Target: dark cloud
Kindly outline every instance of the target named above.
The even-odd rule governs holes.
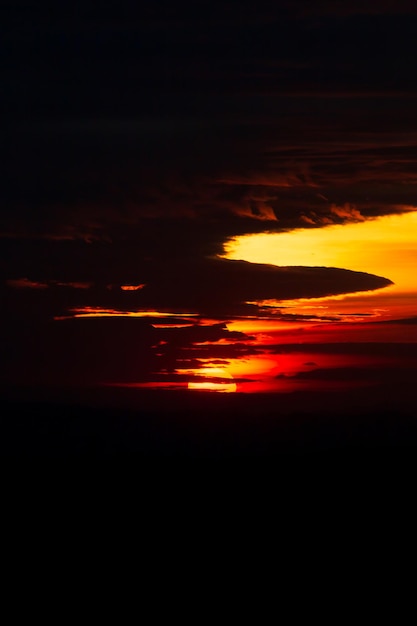
[[[155,115],[144,118],[59,121],[41,124],[11,125],[5,132],[1,150],[4,167],[4,183],[0,192],[0,232],[3,236],[62,240],[109,241],[134,237],[151,240],[156,235],[164,245],[170,245],[161,220],[184,220],[179,227],[171,223],[168,230],[179,238],[188,233],[187,247],[197,237],[202,243],[202,235],[192,222],[198,219],[209,236],[217,229],[217,243],[234,234],[263,230],[281,230],[306,225],[319,225],[396,212],[415,206],[417,150],[417,129],[413,102],[401,98],[333,99],[279,98],[271,96],[259,99],[234,98],[227,106],[220,106],[221,120],[200,110],[192,118]]]
[[[320,343],[308,342],[308,351],[315,354],[352,355],[378,357],[386,357],[391,360],[394,359],[397,364],[404,360],[409,358],[410,362],[407,367],[411,364],[415,364],[417,357],[417,343],[404,341],[393,341],[389,342],[381,341],[365,341],[359,342],[351,341],[341,342],[337,340],[332,343]],[[277,353],[304,353],[306,350],[306,345],[300,344],[277,344],[268,348]],[[343,333],[343,324],[339,327]],[[413,373],[413,366],[409,372]],[[400,323],[396,321],[391,324]],[[372,327],[367,330],[371,331]]]
[[[169,262],[156,258],[142,264],[138,258],[134,268],[128,269],[130,257],[123,258],[120,249],[116,258],[111,256],[116,252],[110,244],[106,263],[100,263],[99,256],[93,245],[85,244],[85,264],[71,263],[71,257],[65,257],[61,262],[71,276],[68,283],[55,284],[39,283],[36,279],[37,274],[45,277],[60,270],[47,258],[36,267],[34,262],[30,281],[23,281],[23,286],[44,286],[44,298],[36,301],[46,308],[48,302],[60,308],[54,314],[62,314],[62,305],[77,307],[94,306],[130,311],[139,310],[171,310],[229,317],[238,314],[249,314],[255,310],[252,305],[244,304],[251,301],[272,299],[283,300],[301,297],[317,297],[382,288],[392,283],[388,279],[365,273],[333,268],[278,267],[244,262],[218,259],[197,259],[187,260],[172,258]],[[124,281],[128,272],[135,273],[134,279],[143,280],[144,288],[137,290],[108,289],[107,281],[109,277],[107,263],[113,263],[112,280]],[[95,284],[94,288],[68,290],[67,288],[91,283]],[[16,301],[24,295],[8,294],[9,301]],[[22,282],[11,280],[11,286],[22,286]]]
[[[229,331],[225,323],[210,323],[200,324],[198,320],[189,320],[187,327],[170,327],[171,318],[161,318],[157,320],[165,327],[154,326],[152,318],[106,317],[54,320],[46,315],[47,310],[44,305],[39,313],[34,307],[28,317],[26,308],[11,308],[9,301],[5,300],[6,311],[2,312],[1,338],[3,359],[1,365],[2,383],[35,385],[88,386],[107,382],[118,383],[155,381],[162,372],[175,372],[181,365],[188,367],[190,358],[198,361],[202,358],[227,358],[256,353],[257,349],[244,343],[254,338],[241,332]]]
[[[364,406],[372,400],[382,406],[385,401],[386,406],[412,405],[414,401],[412,389],[414,374],[411,368],[394,360],[390,363],[377,366],[346,366],[327,368],[321,368],[297,373],[292,376],[281,375],[277,376],[277,380],[290,380],[299,384],[306,384],[311,383],[318,388],[322,384],[328,389],[333,387],[341,389],[351,387],[356,388],[355,393],[361,393],[361,388],[373,390],[363,397]]]
[[[343,367],[321,368],[317,368],[307,371],[298,372],[293,375],[281,374],[276,378],[291,378],[307,380],[321,380],[332,381],[349,382],[353,380],[360,381],[362,380],[368,382],[379,381],[383,378],[387,378],[387,371],[386,367],[379,367],[341,366]]]
[[[410,324],[412,325],[417,324],[417,317],[412,317],[408,318],[405,318],[398,320],[387,321],[386,323],[397,324],[406,324],[406,325]]]

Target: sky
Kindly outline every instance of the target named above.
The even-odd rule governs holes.
[[[417,256],[417,9],[414,1],[280,1],[269,3],[166,2],[70,3],[18,2],[2,3],[0,26],[2,64],[0,230],[2,313],[2,387],[45,390],[95,388],[98,395],[116,387],[159,395],[176,390],[183,393],[269,394],[270,398],[313,392],[324,407],[327,394],[363,389],[375,403],[415,403],[413,385],[417,364],[417,290],[415,271]]]

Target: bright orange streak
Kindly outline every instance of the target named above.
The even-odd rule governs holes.
[[[152,327],[156,329],[172,329],[189,328],[194,326],[196,324],[192,323],[181,323],[177,324],[161,323],[154,323],[153,322]]]
[[[311,325],[309,323],[299,322],[298,323],[281,321],[274,320],[270,318],[260,319],[254,319],[247,318],[243,319],[238,319],[227,323],[227,329],[230,331],[235,331],[242,332],[249,335],[256,335],[260,333],[267,333],[272,329],[275,331],[288,331],[292,333],[297,332],[298,328]]]
[[[136,285],[122,285],[120,288],[121,290],[126,291],[136,291],[141,289],[145,287],[147,285],[143,284],[140,284]]]
[[[251,328],[249,324],[245,327],[245,332],[256,336],[256,341],[251,343],[266,348],[270,346],[293,344],[305,345],[307,350],[309,344],[362,342],[367,343],[381,342],[385,343],[396,342],[417,343],[417,324],[385,323],[377,324],[373,322],[365,323],[361,321],[356,323],[324,322],[316,323],[312,322],[302,323],[293,323],[284,328],[281,323],[270,319],[264,326],[260,333],[256,328]],[[240,321],[227,323],[228,330],[241,330]],[[236,375],[235,371],[231,370],[232,374]]]
[[[84,307],[82,308],[78,308],[70,309],[72,314],[68,316],[63,316],[55,317],[54,320],[59,320],[75,318],[96,317],[148,317],[158,318],[175,317],[196,317],[199,315],[195,313],[178,313],[154,311],[122,311],[114,309],[108,309],[97,307]]]

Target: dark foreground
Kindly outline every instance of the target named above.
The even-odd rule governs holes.
[[[24,397],[7,397],[3,399],[0,423],[0,453],[3,458],[22,458],[115,457],[136,459],[154,457],[222,458],[231,456],[276,458],[314,453],[399,453],[417,450],[417,414],[413,408],[389,406],[383,407],[366,406],[359,398],[357,406],[345,407],[338,396],[329,397],[322,410],[312,399],[292,397],[281,398],[248,396],[237,398],[235,394],[181,394],[170,393],[157,400],[151,395],[144,394],[136,406],[131,406],[132,402],[106,401],[105,405],[85,399],[52,398],[48,400]]]

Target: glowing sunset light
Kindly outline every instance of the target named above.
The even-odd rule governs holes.
[[[70,309],[72,315],[64,316],[58,316],[53,319],[58,320],[76,318],[101,317],[136,317],[153,318],[182,317],[186,318],[198,316],[194,313],[179,313],[155,311],[123,311],[115,309],[109,309],[97,307],[84,307],[82,308],[76,308]]]
[[[188,383],[188,389],[193,390],[224,392],[228,393],[237,391],[237,386],[228,370],[224,368],[212,367],[206,367],[194,371],[202,380],[193,380]]]
[[[397,293],[415,292],[417,285],[415,270],[417,263],[417,211],[407,213],[386,216],[361,222],[328,226],[320,228],[297,229],[289,232],[252,234],[234,237],[226,243],[224,258],[284,266],[334,267],[370,273],[388,278],[394,282]]]
[[[278,373],[279,368],[282,361],[282,356],[264,354],[262,355],[251,355],[247,358],[231,359],[227,369],[233,377],[240,378],[248,378],[266,375],[272,376]]]
[[[229,392],[236,392],[237,387],[235,383],[231,383],[215,382],[206,381],[198,382],[194,381],[188,383],[188,389],[193,390],[210,391],[231,393]]]
[[[378,356],[371,356],[360,354],[333,354],[319,353],[307,345],[304,349],[292,353],[268,354],[250,355],[246,358],[230,359],[225,367],[205,367],[188,370],[177,370],[182,375],[189,373],[194,379],[188,383],[188,389],[205,391],[255,393],[262,392],[290,392],[302,388],[315,389],[318,383],[316,376],[309,380],[308,375],[315,371],[325,371],[349,367],[361,371],[365,368],[372,368],[379,367],[384,362],[391,363],[393,359],[385,359]],[[344,381],[342,376],[336,383],[340,386],[358,385],[358,381]],[[325,387],[327,381],[321,381]]]

